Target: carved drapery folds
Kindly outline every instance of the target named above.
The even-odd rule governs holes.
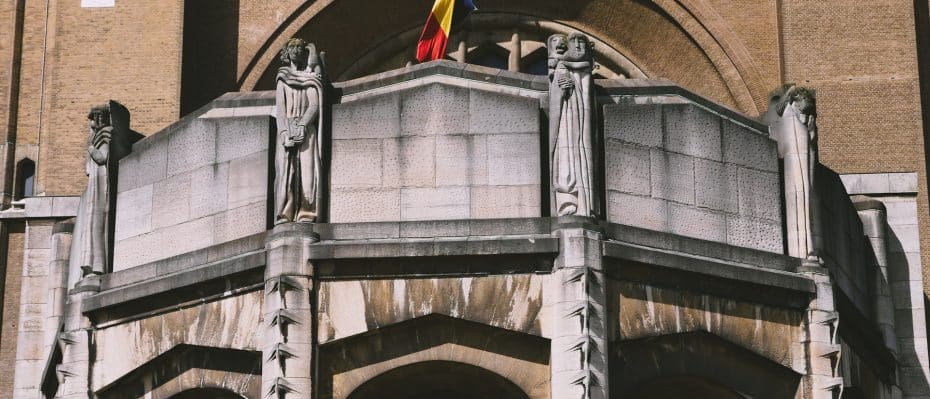
[[[128,154],[133,138],[129,128],[129,113],[125,107],[111,100],[108,104],[92,108],[87,117],[89,121],[89,132],[86,146],[85,173],[88,179],[86,188],[81,198],[76,219],[72,244],[69,260],[69,286],[73,286],[78,280],[89,275],[99,275],[108,271],[113,222],[112,211],[115,200],[115,187],[119,159]]]
[[[558,34],[551,36],[547,41],[550,89],[549,128],[551,143],[551,182],[554,193],[554,213],[559,216],[571,215],[586,216],[597,216],[594,183],[594,155],[593,138],[594,124],[592,80],[593,62],[593,44],[587,36],[576,33],[569,36]]]
[[[322,111],[323,99],[323,70],[320,56],[314,45],[295,37],[289,41],[281,51],[281,59],[286,65],[280,68],[276,77],[276,115],[277,127],[275,161],[275,224],[290,222],[316,222],[320,214],[320,199],[321,135],[323,124]]]
[[[818,224],[818,201],[814,182],[818,159],[815,91],[791,84],[787,84],[771,93],[767,115],[771,135],[778,143],[779,158],[783,159],[788,250],[788,255],[813,261],[819,259],[819,246],[817,238]]]

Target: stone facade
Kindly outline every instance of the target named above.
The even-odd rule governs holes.
[[[367,398],[385,392],[416,396],[425,392],[530,398],[691,396],[718,397],[930,397],[926,320],[928,217],[920,69],[927,65],[913,33],[930,29],[927,4],[826,2],[620,1],[563,2],[527,0],[482,3],[469,33],[452,37],[453,60],[490,64],[504,53],[506,71],[445,61],[403,68],[428,2],[410,7],[356,0],[318,2],[231,0],[140,3],[125,1],[39,2],[16,0],[0,5],[0,164],[2,169],[0,367],[14,371],[0,378],[0,397],[184,397],[196,396]],[[331,85],[323,110],[321,223],[273,226],[274,92],[278,49],[294,35],[311,39],[322,51]],[[596,77],[637,77],[594,82],[595,218],[553,217],[549,85],[547,77],[528,74],[545,55],[540,36],[588,32],[598,53]],[[108,98],[119,99],[131,110],[132,129],[147,135],[120,164],[106,274],[68,281],[67,262],[78,194],[86,187],[82,172],[86,110]],[[825,227],[819,260],[789,256],[782,164],[767,126],[758,122],[770,89],[792,81],[817,89],[821,163],[815,173]],[[27,177],[24,160],[35,162],[34,197],[21,200],[14,192]],[[365,29],[342,30],[348,17]]]

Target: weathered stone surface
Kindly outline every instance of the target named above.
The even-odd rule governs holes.
[[[436,186],[466,186],[487,185],[489,181],[488,141],[485,135],[449,135],[436,137]]]
[[[494,185],[523,185],[540,183],[539,166],[540,159],[538,155],[539,139],[538,134],[515,134],[513,135],[492,135],[487,138],[488,158],[488,181]]]
[[[723,158],[724,162],[737,164],[756,169],[772,172],[778,172],[778,160],[775,141],[754,131],[741,126],[731,121],[723,120]]]
[[[436,143],[434,137],[403,137],[391,140],[384,140],[382,149],[384,162],[383,179],[383,187],[429,187],[435,185],[435,173]]]
[[[740,216],[727,216],[727,244],[757,249],[772,252],[783,252],[781,232],[781,227],[776,223],[769,221]]]
[[[357,140],[334,140],[333,145],[333,152],[339,156],[334,157],[331,168],[332,172],[332,183],[334,187],[377,187],[382,185],[382,151],[386,157],[388,153],[383,149],[381,140],[367,139]]]
[[[721,157],[720,117],[705,110],[695,105],[663,105],[662,109],[665,117],[666,141],[665,147],[668,151],[690,155],[696,157],[720,161]]]
[[[227,207],[231,209],[248,204],[263,202],[267,197],[269,180],[267,151],[262,151],[240,158],[232,160],[229,167]]]
[[[401,189],[364,189],[360,190],[344,189],[334,189],[332,195],[335,200],[331,202],[331,209],[330,220],[335,223],[356,222],[396,221],[401,219]]]
[[[606,147],[606,157],[607,189],[633,194],[649,196],[651,192],[651,174],[650,169],[651,165],[649,149],[608,139]]]
[[[117,191],[123,192],[154,183],[167,177],[168,152],[168,134],[164,132],[139,142],[133,146],[133,152],[123,159],[120,163],[120,170]]]
[[[725,214],[705,209],[685,206],[679,204],[671,203],[668,210],[669,231],[675,234],[707,240],[721,242],[725,242],[727,238],[727,226]]]
[[[777,222],[781,220],[781,202],[779,186],[779,176],[775,173],[768,173],[745,168],[739,168],[739,214]]]
[[[695,159],[694,163],[695,171],[695,205],[709,208],[730,213],[739,213],[739,204],[738,167],[731,164],[726,164],[704,159]],[[772,187],[767,187],[766,190],[772,190]]]
[[[153,185],[148,185],[133,190],[121,192],[118,196],[116,212],[117,216],[115,231],[115,239],[119,241],[129,237],[133,237],[151,231],[152,227],[151,221],[153,197]]]
[[[657,105],[604,105],[604,126],[606,138],[613,139],[649,147],[661,147],[663,143],[662,107]]]
[[[468,109],[469,101],[469,92],[466,88],[437,84],[424,86],[400,92],[400,132],[402,136],[433,135],[464,133],[468,131],[469,114],[461,111]]]
[[[401,220],[460,219],[469,217],[469,188],[448,187],[446,188],[407,188],[401,189]]]
[[[192,186],[190,173],[184,173],[172,176],[165,180],[157,182],[153,185],[152,200],[152,229],[156,229],[177,224],[186,220],[190,217],[191,191]]]
[[[611,222],[660,231],[668,231],[668,202],[657,198],[642,197],[615,192],[608,192],[608,217]]]
[[[272,121],[268,116],[252,117],[224,118],[216,121],[216,157],[215,162],[222,163],[254,153],[268,149],[272,130]]]
[[[694,158],[688,156],[656,150],[651,150],[651,191],[653,197],[689,204],[694,204]]]
[[[207,119],[196,119],[185,125],[172,129],[168,142],[167,175],[171,176],[188,171],[213,162],[216,158],[216,121]]]
[[[394,137],[400,129],[399,96],[395,94],[388,94],[340,104],[333,105],[333,137],[339,140],[360,139],[381,139]]]
[[[509,95],[498,93],[491,93],[480,90],[470,90],[469,95],[469,106],[468,110],[469,122],[469,134],[492,134],[529,133],[538,131],[540,126],[539,121],[539,103],[537,99]]]
[[[525,185],[523,186],[487,186],[471,187],[470,192],[470,217],[478,219],[495,219],[504,218],[537,217],[541,214],[540,202],[541,204],[539,185]]]
[[[191,172],[190,177],[190,218],[197,218],[217,213],[227,208],[229,168],[229,163],[223,163],[221,164],[213,164],[207,165]]]

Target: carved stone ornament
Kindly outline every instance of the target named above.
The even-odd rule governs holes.
[[[596,216],[596,201],[594,195],[594,149],[593,144],[594,114],[592,108],[593,95],[592,86],[593,56],[593,44],[587,36],[577,33],[567,36],[559,33],[548,38],[548,63],[550,87],[549,125],[552,142],[551,157],[551,181],[554,193],[555,214],[559,216],[571,215],[586,216]]]
[[[290,222],[316,222],[320,214],[321,136],[323,129],[322,107],[324,99],[322,61],[314,45],[297,38],[288,41],[279,55],[285,65],[279,69],[276,78],[276,115],[277,129],[275,155],[275,178],[274,182],[275,204],[275,224]]]
[[[819,163],[817,143],[818,139],[816,120],[816,96],[814,91],[791,84],[787,84],[776,90],[770,96],[768,115],[772,137],[777,140],[779,157],[783,159],[784,173],[788,252],[791,256],[813,260],[819,257],[818,246],[816,242],[817,216],[817,201],[815,187],[815,171]]]

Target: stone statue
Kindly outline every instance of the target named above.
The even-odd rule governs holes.
[[[319,55],[314,45],[297,38],[288,41],[281,51],[280,58],[286,65],[280,68],[276,77],[276,117],[277,125],[275,167],[275,224],[290,222],[316,222],[320,211],[321,146],[323,91],[323,71]]]
[[[597,211],[594,189],[594,149],[592,144],[594,127],[592,107],[593,96],[592,85],[593,57],[593,43],[584,35],[576,33],[567,36],[558,33],[548,39],[548,62],[550,86],[550,138],[553,142],[551,153],[551,181],[554,192],[555,213],[559,216],[571,215],[586,216],[595,216]]]
[[[817,220],[817,200],[814,181],[816,168],[819,163],[817,146],[816,103],[816,96],[814,91],[788,83],[770,94],[768,111],[766,118],[769,123],[772,137],[777,140],[779,157],[783,159],[784,171],[786,215],[789,256],[815,260],[819,258],[819,248],[816,242]]]
[[[87,156],[85,163],[85,172],[88,177],[87,186],[81,198],[77,217],[76,232],[81,238],[77,254],[78,258],[82,276],[93,274],[102,274],[106,271],[107,259],[107,231],[109,212],[110,186],[109,171],[110,149],[113,136],[110,107],[105,105],[93,108],[88,115],[90,132],[86,146]]]

